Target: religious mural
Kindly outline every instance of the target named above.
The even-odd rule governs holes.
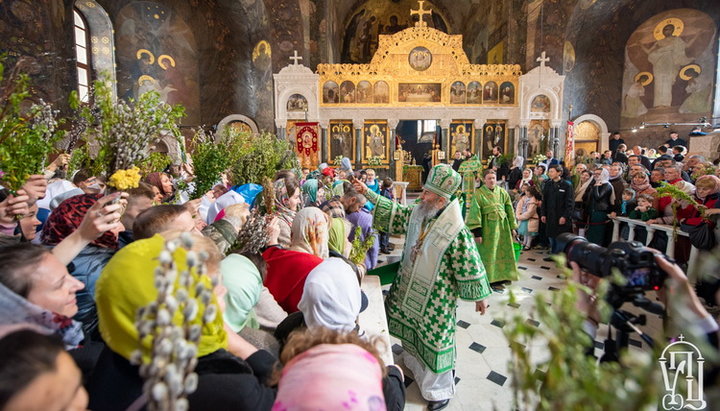
[[[456,152],[461,152],[467,149],[474,153],[474,122],[471,120],[454,120],[450,125],[450,129],[449,129],[451,141],[450,146],[450,153],[452,156]]]
[[[287,103],[286,108],[288,112],[308,112],[308,102],[306,98],[300,94],[292,94],[288,99]]]
[[[360,5],[353,13],[345,28],[345,35],[343,43],[341,60],[345,63],[369,63],[379,44],[378,38],[379,34],[393,34],[412,26],[418,19],[417,15],[409,15],[408,10],[415,9],[419,6],[416,0],[394,0],[390,2],[383,0],[368,0]],[[428,26],[444,32],[448,32],[448,26],[440,8],[431,1],[425,1],[424,9],[433,9],[432,15],[426,19]],[[414,58],[423,58],[418,67],[427,64],[426,69],[431,62],[427,55],[418,53]]]
[[[374,94],[373,99],[374,103],[379,104],[385,104],[389,103],[389,92],[390,92],[388,84],[384,81],[377,81],[374,86]]]
[[[483,91],[483,103],[498,103],[498,87],[496,82],[490,81],[485,84]]]
[[[373,103],[373,87],[371,83],[367,81],[363,80],[358,83],[356,90],[356,103],[361,104],[369,104]]]
[[[329,136],[327,146],[328,159],[333,160],[339,156],[348,157],[353,163],[355,160],[354,149],[355,143],[354,128],[351,120],[331,120],[329,127]]]
[[[482,87],[481,82],[473,81],[468,84],[467,91],[467,104],[480,104],[482,99]]]
[[[528,143],[527,158],[531,158],[538,154],[545,154],[548,146],[548,140],[550,129],[550,124],[549,120],[531,120],[527,131]]]
[[[363,140],[362,161],[365,165],[370,157],[378,157],[384,165],[389,163],[389,132],[388,125],[386,120],[366,120],[363,127]]]
[[[622,114],[622,127],[635,127],[641,121],[666,121],[668,114],[679,120],[696,121],[699,116],[709,114],[711,109],[716,60],[716,27],[712,18],[699,10],[689,9],[675,9],[655,15],[640,25],[627,40],[623,85]]]
[[[123,81],[119,83],[118,95],[124,98],[135,98],[147,91],[157,91],[164,102],[171,104],[181,104],[186,107],[189,121],[197,121],[197,108],[199,104],[198,65],[198,50],[192,30],[183,19],[170,8],[165,5],[149,1],[137,1],[127,5],[120,10],[116,18],[117,62],[128,68],[129,81]]]
[[[323,86],[323,103],[330,104],[340,103],[340,90],[338,84],[332,81],[326,81]]]
[[[355,86],[353,82],[349,81],[344,81],[340,86],[340,103],[355,103]]]
[[[531,113],[550,113],[551,109],[551,103],[549,97],[545,95],[536,95],[531,102]]]
[[[483,126],[482,141],[481,146],[477,148],[482,158],[484,158],[490,155],[493,147],[497,146],[501,147],[503,153],[507,152],[507,121],[503,120],[490,120]]]
[[[450,91],[450,104],[466,104],[466,88],[464,82],[457,81],[451,84]]]
[[[503,82],[500,87],[500,104],[515,104],[515,88],[512,82]]]
[[[398,102],[412,102],[416,103],[421,102],[441,102],[441,83],[400,83],[398,86]]]

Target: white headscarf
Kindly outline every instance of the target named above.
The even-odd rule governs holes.
[[[222,210],[232,205],[245,203],[243,196],[236,192],[231,190],[219,197],[208,209],[206,223],[211,225],[215,220],[218,214]]]
[[[345,332],[355,329],[356,321],[361,309],[361,292],[358,280],[352,268],[342,259],[333,257],[327,259],[317,266],[309,273],[305,282],[303,294],[298,307],[303,314],[305,322],[308,328],[323,327],[333,330]]]
[[[524,162],[524,158],[521,156],[516,156],[513,161],[513,167],[522,168]]]

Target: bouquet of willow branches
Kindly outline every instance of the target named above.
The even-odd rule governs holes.
[[[354,233],[354,238],[351,244],[352,246],[349,258],[354,264],[358,265],[364,262],[368,251],[374,245],[375,239],[375,233],[371,231],[367,237],[363,241],[361,227],[357,226]]]
[[[193,139],[193,149],[192,154],[195,178],[194,180],[195,186],[191,196],[192,199],[200,198],[206,193],[214,187],[221,178],[221,174],[227,170],[230,165],[232,159],[228,154],[227,145],[224,143],[225,137],[220,141],[216,142],[214,135],[207,133],[202,130],[198,130]],[[222,135],[227,136],[227,132]]]
[[[184,115],[184,108],[179,105],[171,106],[161,101],[158,92],[148,92],[141,95],[137,100],[131,99],[126,102],[114,98],[108,82],[104,80],[98,80],[93,83],[91,100],[93,104],[80,106],[76,101],[73,107],[78,107],[78,120],[75,126],[81,129],[73,132],[87,143],[81,149],[87,150],[86,161],[83,167],[88,169],[95,175],[111,175],[117,170],[128,169],[146,159],[149,155],[148,148],[150,144],[159,140],[164,134],[170,134],[179,139],[181,135],[177,124]]]
[[[213,322],[218,314],[218,308],[212,301],[212,287],[203,278],[207,256],[203,253],[198,254],[192,251],[193,239],[187,232],[178,239],[166,241],[165,246],[159,257],[160,265],[155,272],[155,285],[158,290],[157,300],[138,310],[136,320],[139,342],[151,337],[150,351],[141,349],[134,352],[130,360],[135,364],[140,364],[140,375],[146,380],[143,389],[147,397],[150,410],[188,410],[189,405],[186,397],[197,389],[198,376],[194,371],[197,361],[198,347],[203,327],[207,324]],[[184,248],[186,252],[187,269],[179,272],[174,256],[178,248]],[[173,321],[177,313],[181,314],[182,322],[178,324]]]
[[[234,253],[244,254],[245,253],[253,254],[260,253],[263,247],[267,244],[268,238],[266,229],[267,227],[267,217],[261,214],[256,206],[251,212],[247,220],[240,230],[235,243],[232,248]]]
[[[4,66],[0,61],[0,83],[4,81],[2,97],[0,104],[0,180],[5,187],[14,192],[20,189],[30,175],[41,173],[44,168],[47,157],[54,149],[56,143],[62,139],[64,132],[57,129],[61,121],[56,120],[57,112],[50,105],[41,100],[27,108],[31,99],[29,77],[25,74],[19,73],[18,67],[22,66],[21,61],[16,65],[16,69],[12,71],[5,82]]]

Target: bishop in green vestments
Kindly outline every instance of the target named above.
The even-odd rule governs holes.
[[[478,250],[485,266],[490,283],[505,281],[517,281],[519,275],[514,255],[512,232],[516,227],[514,211],[510,197],[506,190],[498,186],[496,174],[490,169],[485,175],[483,186],[476,191],[471,200],[470,209],[466,219],[467,226],[474,235]]]
[[[486,305],[484,299],[492,293],[483,266],[471,233],[465,228],[458,199],[451,199],[460,187],[462,177],[447,164],[440,164],[431,169],[419,203],[404,207],[369,190],[360,182],[355,182],[356,189],[374,203],[374,226],[377,230],[395,234],[406,234],[406,239],[399,271],[386,300],[386,308],[390,333],[401,340],[406,353],[405,363],[413,373],[424,398],[430,402],[430,409],[439,409],[454,395],[455,385],[452,371],[455,364],[455,334],[457,298],[476,302],[476,311],[484,313]]]

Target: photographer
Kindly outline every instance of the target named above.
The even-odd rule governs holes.
[[[685,274],[677,264],[669,260],[663,255],[653,249],[646,249],[655,253],[654,261],[658,268],[668,276],[664,286],[658,290],[658,296],[667,309],[676,302],[684,302],[684,307],[692,318],[684,318],[683,323],[688,324],[690,328],[698,334],[706,335],[709,343],[719,349],[718,340],[718,324],[714,317],[706,310]],[[576,307],[580,311],[587,313],[588,317],[583,327],[584,331],[594,339],[596,334],[600,318],[597,308],[597,296],[588,294],[583,291],[579,291],[580,295]],[[571,260],[569,264],[573,271],[572,279],[594,291],[600,282],[602,278],[581,268],[577,262]],[[720,292],[717,287],[720,283],[715,281],[714,296],[716,300],[720,301]]]

